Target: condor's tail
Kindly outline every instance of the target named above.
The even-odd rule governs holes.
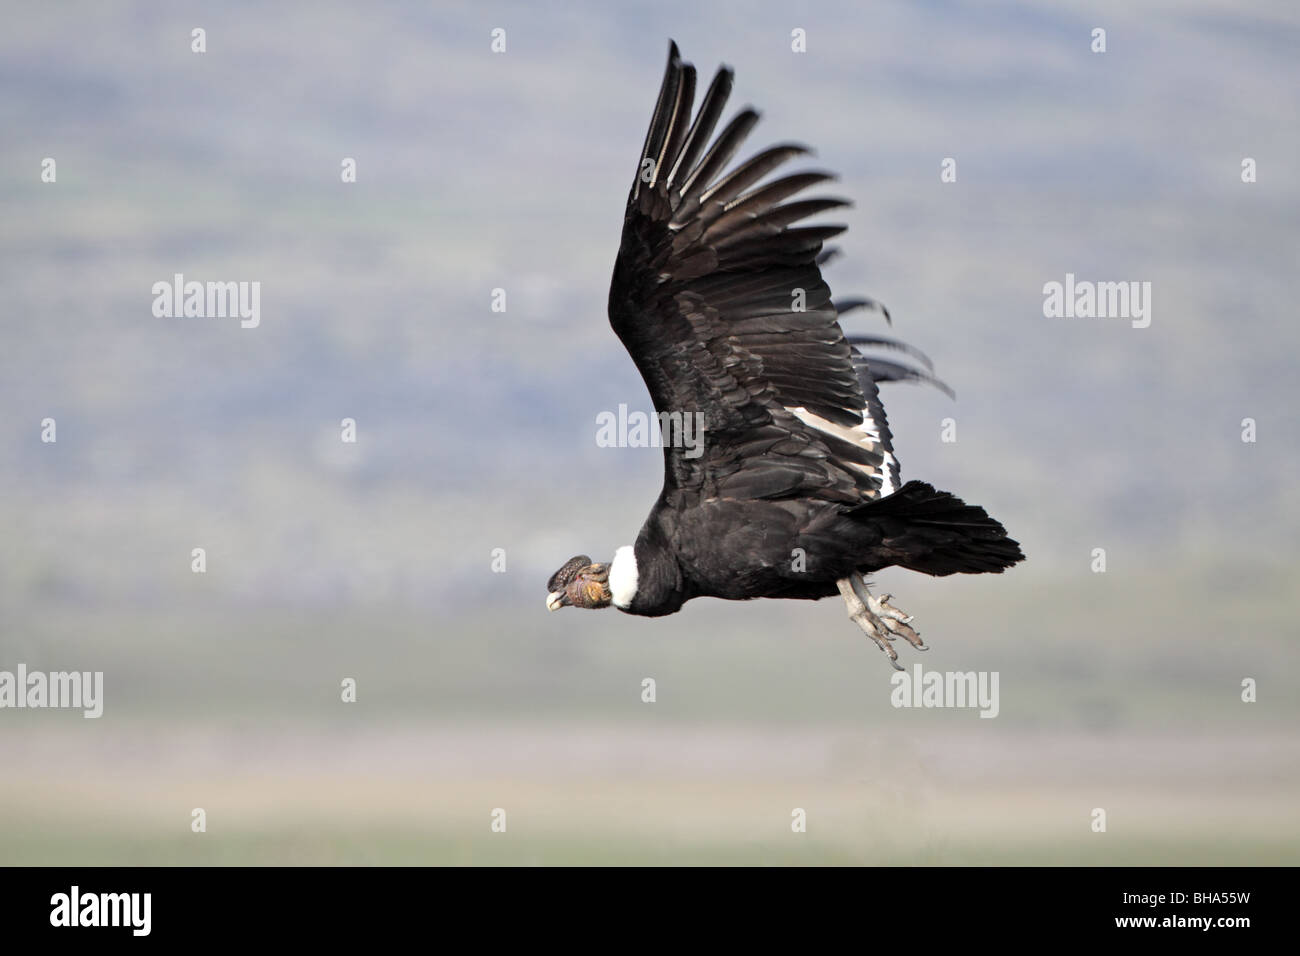
[[[854,517],[871,523],[881,531],[882,540],[875,554],[886,558],[878,566],[896,565],[937,576],[959,573],[998,573],[1024,559],[1019,543],[1008,537],[1005,528],[981,507],[967,504],[952,494],[938,490],[924,482],[910,481],[896,492],[854,509]]]

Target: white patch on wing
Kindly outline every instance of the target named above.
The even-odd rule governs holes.
[[[609,570],[608,579],[613,605],[623,609],[630,607],[637,589],[638,575],[637,565],[633,546],[624,546],[617,549]]]
[[[837,424],[808,411],[802,407],[786,408],[802,422],[825,433],[847,441],[862,444],[882,454],[883,462],[880,474],[872,466],[850,462],[843,463],[847,467],[852,467],[871,477],[879,477],[881,481],[880,496],[884,497],[897,490],[894,474],[897,468],[897,460],[885,447],[877,425],[873,420],[869,408],[862,409],[863,423],[856,426],[848,426]]]

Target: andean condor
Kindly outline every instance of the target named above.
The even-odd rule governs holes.
[[[906,614],[870,593],[863,575],[894,565],[934,575],[998,572],[1024,559],[1018,544],[984,511],[926,483],[901,481],[876,383],[899,380],[939,382],[916,366],[863,355],[855,345],[898,349],[930,366],[924,356],[899,342],[874,336],[845,338],[838,317],[850,308],[878,305],[868,300],[834,302],[818,267],[833,253],[821,246],[844,226],[793,224],[846,202],[835,198],[784,200],[833,176],[811,171],[760,183],[772,170],[808,149],[787,143],[764,150],[724,175],[723,170],[759,119],[746,107],[709,143],[732,87],[732,70],[720,67],[692,121],[696,74],[672,42],[666,70],[628,200],[608,302],[609,321],[641,372],[662,422],[672,426],[671,413],[703,415],[703,450],[664,439],[664,487],[633,545],[620,547],[607,565],[582,554],[565,563],[549,580],[547,607],[615,608],[646,617],[672,614],[693,597],[818,599],[840,593],[851,617],[900,670],[892,643],[899,634],[917,649],[926,649]]]

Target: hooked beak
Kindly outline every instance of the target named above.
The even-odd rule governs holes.
[[[548,611],[554,611],[564,606],[564,601],[565,595],[563,591],[548,594],[546,605]]]

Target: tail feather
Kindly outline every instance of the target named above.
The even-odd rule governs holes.
[[[888,558],[887,563],[937,576],[959,573],[997,573],[1025,559],[1018,542],[1008,537],[1005,528],[981,507],[968,504],[950,493],[939,491],[926,482],[910,481],[895,493],[855,509],[854,516],[869,521],[881,531],[882,539],[878,552]]]

